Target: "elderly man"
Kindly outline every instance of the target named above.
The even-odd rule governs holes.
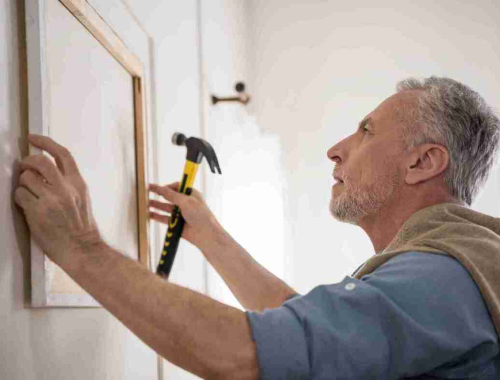
[[[151,207],[171,213],[173,204],[179,205],[187,223],[182,237],[198,247],[224,279],[247,312],[220,303],[200,294],[165,281],[106,244],[93,217],[87,187],[70,152],[49,138],[31,135],[29,142],[55,157],[56,165],[42,155],[29,156],[22,161],[21,186],[15,190],[15,200],[23,210],[33,236],[49,257],[140,338],[169,361],[204,378],[219,379],[463,379],[499,379],[500,375],[498,332],[500,327],[500,220],[468,209],[496,161],[500,135],[500,122],[478,94],[454,80],[433,77],[422,81],[410,79],[399,83],[397,93],[383,102],[362,121],[355,132],[328,150],[328,158],[337,164],[333,175],[339,182],[332,188],[331,215],[338,220],[360,226],[370,236],[375,253],[356,273],[337,284],[318,286],[306,295],[301,295],[253,261],[251,257],[219,224],[197,191],[188,197],[177,192],[177,183],[162,187],[151,184],[150,190],[163,196],[168,202],[151,201]],[[151,212],[151,218],[167,224],[169,217]]]

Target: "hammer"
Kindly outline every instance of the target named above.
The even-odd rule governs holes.
[[[202,139],[193,137],[187,138],[183,133],[174,133],[172,137],[172,144],[180,146],[187,146],[187,151],[186,162],[182,179],[180,183],[179,192],[188,195],[192,194],[192,188],[196,175],[198,167],[203,158],[205,156],[212,172],[215,173],[216,168],[221,175],[221,170],[214,150],[210,144]],[[182,233],[185,221],[178,206],[174,206],[171,216],[169,225],[163,249],[157,269],[156,273],[162,277],[168,278],[172,268],[178,246]]]

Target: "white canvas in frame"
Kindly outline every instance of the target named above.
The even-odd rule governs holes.
[[[147,210],[145,141],[146,135],[144,104],[143,71],[141,63],[90,4],[84,0],[26,0],[29,110],[29,132],[49,136],[71,151],[89,188],[94,215],[104,238],[114,248],[149,267],[149,255]],[[32,307],[97,307],[101,305],[96,301],[49,259],[32,239],[31,244]],[[40,154],[39,150],[30,146],[30,154]]]

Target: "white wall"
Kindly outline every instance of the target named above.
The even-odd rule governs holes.
[[[221,97],[236,96],[235,83],[242,81],[246,84],[246,91],[253,97],[251,35],[250,2],[243,0],[202,1],[201,18],[203,73],[203,97],[205,104],[206,137],[215,149],[221,166],[222,176],[207,173],[207,200],[220,223],[255,259],[279,277],[285,278],[283,193],[285,187],[281,162],[282,148],[278,134],[263,133],[261,126],[256,123],[251,102],[246,106],[236,103],[219,103],[212,105],[209,101],[212,94]],[[218,274],[209,265],[208,276],[208,293],[211,297],[236,307],[243,309]]]
[[[13,191],[19,184],[20,169],[15,162],[27,154],[27,90],[23,1],[0,0],[0,84],[0,139],[1,143],[0,170],[0,240],[2,247],[0,258],[0,379],[74,380],[101,379],[120,380],[157,379],[156,354],[104,309],[30,309],[30,257],[28,229],[21,213],[14,202]],[[103,10],[113,11],[113,20],[106,21],[123,26],[123,8],[108,0],[99,4],[96,0],[91,3]],[[125,22],[130,34],[121,36],[130,47],[136,43],[137,34],[131,33],[137,27],[130,18]],[[145,61],[148,68],[148,54],[146,49]]]
[[[500,8],[495,0],[422,2],[393,0],[346,2],[330,1],[254,0],[252,4],[254,89],[256,113],[259,123],[265,130],[276,131],[281,136],[286,152],[286,168],[289,185],[288,211],[292,234],[286,248],[293,258],[291,285],[303,294],[316,285],[340,281],[374,253],[370,240],[360,228],[334,221],[328,211],[333,163],[327,159],[326,152],[333,145],[354,131],[358,122],[394,92],[397,81],[409,76],[449,76],[473,87],[495,107],[500,108],[498,73],[500,65]],[[485,190],[472,208],[496,216],[499,212],[497,172],[493,174]]]

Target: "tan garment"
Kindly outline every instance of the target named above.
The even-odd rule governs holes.
[[[413,251],[427,252],[448,255],[459,261],[468,271],[480,290],[492,318],[498,336],[500,337],[500,218],[496,218],[453,203],[442,203],[419,210],[408,219],[388,246],[381,252],[373,256],[355,273],[354,278],[359,279],[363,276],[370,273],[396,255],[404,252]]]

